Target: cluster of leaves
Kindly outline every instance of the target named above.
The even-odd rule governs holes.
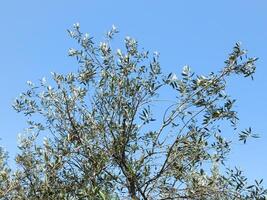
[[[246,179],[239,170],[227,170],[224,164],[231,147],[231,141],[225,139],[220,125],[228,121],[236,132],[238,118],[233,106],[235,102],[226,92],[227,77],[236,74],[251,78],[255,70],[255,58],[247,58],[245,51],[237,43],[221,71],[204,76],[195,75],[188,66],[184,66],[180,79],[173,73],[166,76],[161,72],[158,52],[151,55],[146,51],[140,51],[136,40],[128,37],[124,40],[125,48],[116,50],[111,48],[112,39],[118,31],[114,26],[107,34],[105,41],[96,46],[93,38],[81,32],[79,24],[75,24],[72,30],[68,31],[71,38],[75,39],[82,48],[69,50],[69,55],[77,60],[80,69],[75,73],[61,74],[53,73],[53,85],[42,79],[38,85],[28,82],[29,90],[16,99],[13,106],[16,111],[24,113],[27,117],[29,127],[20,140],[20,152],[15,159],[19,169],[11,172],[6,163],[6,154],[0,149],[0,199],[42,199],[144,199],[195,199],[237,199],[264,199],[266,191],[261,185],[262,181],[258,181],[253,185],[249,185]],[[169,88],[177,95],[167,106],[161,103],[162,91]],[[240,140],[245,141],[252,131],[248,130],[241,132]],[[38,139],[40,135],[50,133],[41,145]],[[157,109],[166,110],[162,117],[155,115]]]

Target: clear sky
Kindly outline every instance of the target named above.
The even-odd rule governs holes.
[[[99,40],[103,38],[104,33],[114,24],[119,28],[121,37],[129,35],[137,39],[143,48],[160,52],[163,71],[168,72],[180,72],[182,67],[186,64],[190,65],[195,72],[202,73],[219,70],[236,41],[242,42],[244,48],[249,49],[249,55],[259,57],[257,64],[257,72],[253,81],[236,78],[232,79],[229,84],[229,91],[233,98],[237,99],[236,109],[239,113],[241,127],[252,126],[256,133],[260,133],[262,138],[249,141],[247,145],[236,144],[228,164],[234,166],[240,166],[246,173],[250,179],[259,178],[264,178],[267,186],[267,173],[266,169],[267,161],[267,80],[267,11],[267,0],[225,0],[221,1],[207,0],[200,1],[194,0],[171,0],[167,1],[137,0],[133,1],[119,0],[78,0],[74,1],[56,0],[37,1],[33,0],[21,1],[9,0],[0,2],[0,132],[1,144],[9,151],[12,158],[17,151],[17,134],[26,127],[25,118],[13,111],[11,105],[15,97],[25,90],[27,80],[37,81],[44,76],[49,77],[51,71],[59,72],[76,70],[77,66],[73,60],[67,56],[67,50],[75,44],[67,35],[66,29],[71,27],[73,23],[80,22],[82,30],[89,33]]]

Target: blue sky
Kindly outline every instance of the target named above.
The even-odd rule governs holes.
[[[220,1],[208,0],[200,1],[190,0],[154,1],[150,0],[144,1],[140,0],[130,1],[121,0],[111,1],[96,0],[92,1],[88,0],[65,1],[59,0],[33,1],[35,0],[21,1],[10,0],[0,2],[0,113],[0,144],[9,151],[12,158],[17,151],[17,134],[26,127],[25,118],[13,111],[11,106],[13,99],[26,89],[26,80],[37,81],[44,76],[49,77],[52,71],[60,72],[75,71],[77,67],[71,58],[67,57],[67,50],[75,44],[67,35],[66,29],[71,27],[73,23],[80,22],[82,30],[91,34],[98,40],[102,39],[105,32],[114,24],[119,28],[121,37],[129,35],[137,39],[143,48],[160,52],[163,71],[168,72],[180,72],[183,65],[190,65],[197,73],[205,73],[219,70],[235,42],[241,41],[244,48],[249,49],[249,55],[259,57],[257,64],[257,71],[254,82],[238,78],[231,79],[229,83],[229,91],[233,98],[237,99],[236,109],[239,113],[241,127],[252,126],[255,132],[262,134],[260,139],[249,141],[247,145],[235,144],[229,163],[232,166],[236,165],[242,167],[250,179],[259,178],[267,179],[266,167],[267,163],[267,129],[266,125],[267,105],[267,95],[266,91],[267,85],[266,70],[267,60],[267,1],[263,0],[250,1],[246,0],[228,0]]]

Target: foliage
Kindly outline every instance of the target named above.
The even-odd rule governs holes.
[[[266,191],[262,186],[262,180],[256,181],[254,185],[250,185],[240,169],[227,169],[225,162],[231,148],[231,141],[227,139],[223,129],[228,121],[234,132],[238,132],[237,125],[238,119],[237,112],[233,109],[235,101],[226,92],[227,78],[233,75],[252,77],[255,71],[255,62],[258,58],[248,58],[246,52],[237,43],[225,63],[225,66],[217,73],[211,73],[206,76],[195,75],[188,65],[184,67],[180,77],[173,73],[167,76],[163,74],[160,66],[158,53],[151,54],[139,49],[137,41],[129,37],[124,40],[125,50],[113,50],[111,46],[113,37],[118,31],[114,26],[107,34],[105,41],[96,46],[93,38],[81,32],[79,24],[75,24],[69,35],[78,42],[80,49],[69,49],[69,56],[74,57],[79,65],[78,71],[65,74],[52,73],[54,83],[50,84],[43,78],[38,85],[28,82],[30,88],[16,99],[13,106],[16,111],[24,113],[28,120],[27,134],[21,136],[19,148],[21,152],[16,156],[17,171],[11,171],[5,161],[8,157],[1,148],[0,161],[0,199],[30,200],[35,199],[144,199],[192,199],[196,200],[235,199],[264,199]],[[255,137],[250,128],[240,133],[239,138],[245,143],[249,136]],[[175,95],[170,101],[163,101],[165,91]],[[50,133],[41,143],[40,135]]]

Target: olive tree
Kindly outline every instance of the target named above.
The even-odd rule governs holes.
[[[220,71],[206,75],[198,75],[193,73],[188,65],[184,67],[180,75],[173,73],[164,76],[159,61],[159,54],[149,52],[139,48],[137,41],[129,37],[125,37],[123,49],[114,49],[111,42],[118,31],[114,26],[107,34],[103,42],[98,45],[90,35],[81,32],[79,24],[75,24],[68,32],[71,38],[75,39],[79,45],[78,49],[71,48],[68,55],[76,59],[79,66],[77,71],[64,74],[52,73],[52,80],[43,79],[37,84],[28,81],[29,89],[16,99],[13,106],[16,111],[22,113],[27,117],[28,127],[25,134],[20,136],[19,152],[16,157],[17,169],[11,171],[6,162],[7,155],[1,148],[0,161],[0,199],[74,199],[141,199],[145,200],[158,199],[195,200],[240,199],[263,199],[266,193],[261,180],[251,184],[238,168],[228,169],[225,163],[231,149],[231,137],[224,132],[226,126],[232,127],[240,141],[246,143],[248,136],[257,137],[249,128],[243,131],[239,130],[237,113],[234,109],[235,100],[227,94],[226,85],[228,78],[233,75],[253,77],[256,58],[250,58],[237,42]],[[174,95],[172,99],[165,99],[165,93]]]

